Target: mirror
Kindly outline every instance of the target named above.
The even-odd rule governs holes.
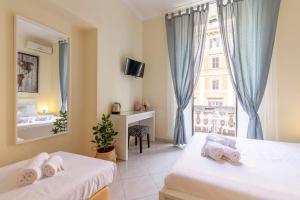
[[[69,60],[69,38],[65,35],[43,25],[34,22],[20,16],[16,16],[15,40],[16,56],[16,122],[17,126],[16,143],[21,143],[62,134],[67,132],[68,128],[68,82]]]

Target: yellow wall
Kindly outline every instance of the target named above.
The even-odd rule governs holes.
[[[98,28],[98,68],[97,75],[98,81],[97,85],[98,99],[97,105],[98,111],[98,119],[100,119],[100,114],[104,112],[111,112],[111,104],[116,101],[122,103],[122,111],[133,110],[133,104],[135,100],[142,100],[142,85],[143,79],[139,79],[129,76],[125,76],[124,73],[125,58],[130,57],[138,60],[142,60],[142,23],[126,6],[121,0],[107,0],[103,1],[99,0],[85,0],[83,5],[83,0],[49,0],[63,7],[68,11],[75,15],[79,15],[85,20]],[[147,67],[146,65],[145,73],[147,73]]]
[[[45,105],[49,107],[49,113],[55,113],[55,114],[59,113],[60,107],[60,97],[59,80],[58,47],[58,43],[54,43],[38,40],[34,38],[27,37],[22,34],[17,35],[16,48],[18,52],[26,53],[29,54],[34,55],[39,57],[38,86],[38,93],[27,93],[19,92],[17,93],[19,98],[28,98],[37,100],[37,112],[42,112],[41,107]],[[44,45],[53,47],[53,54],[48,54],[26,48],[26,44],[27,40],[36,42]]]
[[[300,120],[300,109],[299,105],[300,99],[300,64],[299,60],[300,56],[300,38],[299,36],[300,28],[298,20],[300,19],[300,13],[298,9],[300,5],[300,0],[285,0],[281,2],[280,14],[278,24],[275,53],[278,77],[277,81],[278,83],[278,131],[280,140],[300,142],[300,128],[299,124]]]
[[[0,165],[6,164],[21,159],[28,158],[41,151],[48,151],[50,152],[58,150],[72,151],[76,151],[81,128],[78,124],[79,115],[75,113],[81,113],[80,106],[79,106],[81,102],[75,100],[77,96],[81,96],[83,89],[75,90],[77,84],[74,78],[77,74],[81,74],[81,67],[82,59],[80,50],[74,51],[71,60],[71,84],[73,85],[71,91],[76,91],[72,96],[72,103],[71,105],[72,115],[70,120],[71,126],[70,134],[63,135],[44,140],[19,145],[15,145],[15,121],[14,116],[15,98],[14,79],[15,81],[14,66],[14,50],[13,46],[14,26],[14,14],[18,13],[23,16],[34,20],[42,24],[45,24],[70,36],[73,49],[81,49],[80,41],[82,37],[79,29],[74,27],[61,13],[39,1],[35,0],[26,1],[28,6],[21,5],[19,1],[11,1],[1,1],[0,14],[1,27],[0,38],[0,64],[1,68],[0,79],[1,91],[3,91],[3,97],[1,98],[0,109],[1,110],[0,117]]]
[[[97,120],[100,121],[102,113],[111,113],[111,104],[114,102],[121,102],[123,111],[133,110],[133,103],[137,100],[142,100],[143,79],[136,78],[124,75],[124,68],[126,56],[138,60],[142,60],[142,22],[132,13],[128,9],[121,0],[111,0],[107,1],[91,0],[86,0],[82,7],[82,0],[48,0],[59,6],[63,7],[66,11],[79,16],[84,20],[96,27],[97,31],[88,32],[86,36],[86,44],[89,43],[91,47],[88,52],[86,58],[86,62],[95,62],[88,59],[90,53],[97,55],[97,69],[85,70],[86,76],[91,78],[86,80],[89,87],[85,90],[85,94],[89,94],[91,98],[85,98],[85,108],[86,117],[82,139],[84,141],[90,141],[91,133],[91,128]],[[92,155],[91,147],[91,143],[85,143],[82,152],[86,155]],[[97,37],[96,43],[88,37]],[[148,73],[146,65],[145,73]],[[96,113],[97,117],[93,117]]]
[[[142,80],[123,76],[122,62],[126,56],[138,59],[142,59],[142,24],[123,4],[120,0],[103,1],[93,0],[85,1],[82,7],[82,1],[76,0],[43,0],[26,0],[26,6],[18,0],[0,0],[0,87],[3,95],[0,101],[0,166],[6,164],[30,157],[41,151],[53,152],[59,150],[92,155],[90,140],[91,127],[97,120],[97,113],[110,111],[110,102],[115,101],[121,101],[124,110],[130,110],[134,99],[142,99]],[[19,145],[15,145],[15,136],[14,129],[15,125],[14,114],[15,91],[13,85],[13,81],[15,77],[13,69],[14,63],[14,42],[13,38],[14,32],[14,17],[15,13],[45,25],[70,36],[70,88],[70,105],[69,109],[70,133],[46,139]]]
[[[94,152],[91,149],[91,144],[87,141],[91,141],[91,127],[97,123],[97,67],[86,67],[84,71],[84,75],[85,79],[84,81],[88,88],[86,88],[83,95],[84,97],[84,105],[83,114],[84,118],[81,118],[81,123],[83,123],[83,131],[81,137],[81,141],[85,141],[80,145],[82,148],[80,153],[87,155],[93,156]],[[89,30],[85,31],[83,48],[85,49],[84,54],[84,62],[86,66],[97,66],[97,52],[98,54],[97,47],[97,30],[93,29],[94,30]]]
[[[166,33],[165,26],[164,17],[160,17],[149,20],[143,22],[143,58],[146,65],[144,78],[143,83],[143,99],[149,101],[152,107],[156,112],[156,137],[164,139],[173,139],[173,132],[174,118],[175,114],[173,109],[171,109],[176,103],[173,91],[173,87],[171,79],[169,60],[168,54]]]
[[[270,139],[294,142],[300,142],[300,109],[298,105],[300,101],[300,64],[299,66],[300,44],[298,20],[300,17],[300,13],[297,8],[300,6],[300,0],[285,0],[281,2],[275,46],[273,54],[271,70],[266,93],[267,97],[262,104],[264,110],[262,115],[263,127],[266,131],[271,130],[275,131],[265,133],[266,138]],[[171,83],[169,77],[169,65],[167,49],[165,24],[163,16],[157,18],[148,20],[143,22],[143,48],[144,60],[147,65],[147,73],[145,73],[143,98],[147,98],[157,112],[157,132],[159,137],[167,139],[172,139],[173,134],[170,125],[170,116],[168,116],[169,109],[168,104],[172,103],[169,97],[170,90],[173,90],[172,86],[167,85]],[[269,121],[272,117],[272,122]]]

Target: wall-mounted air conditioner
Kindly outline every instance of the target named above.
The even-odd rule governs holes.
[[[36,43],[31,41],[27,41],[26,47],[29,49],[35,50],[38,51],[49,54],[52,54],[53,49],[54,48],[50,47]]]

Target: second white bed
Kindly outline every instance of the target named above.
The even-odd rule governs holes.
[[[34,184],[18,188],[16,180],[18,171],[28,161],[23,161],[0,168],[0,200],[83,200],[88,199],[95,193],[112,182],[116,174],[116,166],[114,163],[102,160],[65,152],[57,152],[53,154],[61,156],[64,161],[64,171],[57,174],[55,177],[43,178]]]
[[[178,160],[170,173],[165,180],[165,186],[160,195],[162,200],[170,194],[172,200],[172,196],[181,197],[177,199],[191,199],[220,200],[218,199],[227,200],[272,199],[276,199],[280,200],[285,199],[293,200],[300,199],[300,144],[243,139],[237,138],[237,146],[241,153],[241,164],[233,164],[226,162],[217,162],[201,156],[201,149],[204,142],[206,134],[196,134],[189,145],[185,149],[183,154]]]

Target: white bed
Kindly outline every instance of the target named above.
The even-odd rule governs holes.
[[[227,162],[217,162],[201,156],[201,150],[206,134],[195,134],[192,139],[191,143],[187,146],[182,155],[178,160],[165,180],[165,185],[160,194],[160,199],[174,199],[179,200],[184,199],[191,200],[195,199],[210,200],[240,200],[264,199],[295,200],[300,200],[300,144],[254,140],[237,138],[237,146],[241,153],[241,164],[231,164]]]
[[[58,119],[60,119],[61,118],[51,114],[45,115],[40,115],[36,114],[36,115],[25,117],[19,117],[18,120],[17,125],[18,131],[20,130],[27,129],[31,129],[35,127],[45,126],[50,125],[53,127],[53,123]]]
[[[21,143],[25,140],[31,140],[37,138],[44,137],[48,137],[53,135],[52,130],[54,127],[53,123],[58,119],[59,119],[59,117],[52,115],[34,115],[36,116],[24,117],[20,117],[18,118],[17,131],[18,135],[17,142]]]
[[[18,99],[17,104],[17,143],[21,143],[25,140],[31,140],[40,137],[48,137],[54,134],[51,131],[54,127],[53,123],[58,119],[60,118],[60,117],[50,113],[46,114],[38,114],[37,109],[37,100],[35,99],[30,99],[24,98],[26,99]]]
[[[113,180],[116,174],[116,166],[114,163],[97,159],[64,152],[57,152],[52,154],[60,155],[63,158],[64,162],[65,171],[62,172],[53,177],[47,178],[43,178],[34,184],[23,187],[17,187],[16,180],[17,171],[24,165],[26,161],[22,161],[17,163],[0,168],[0,199],[3,200],[82,200],[89,199],[91,196],[104,187],[109,185]]]

